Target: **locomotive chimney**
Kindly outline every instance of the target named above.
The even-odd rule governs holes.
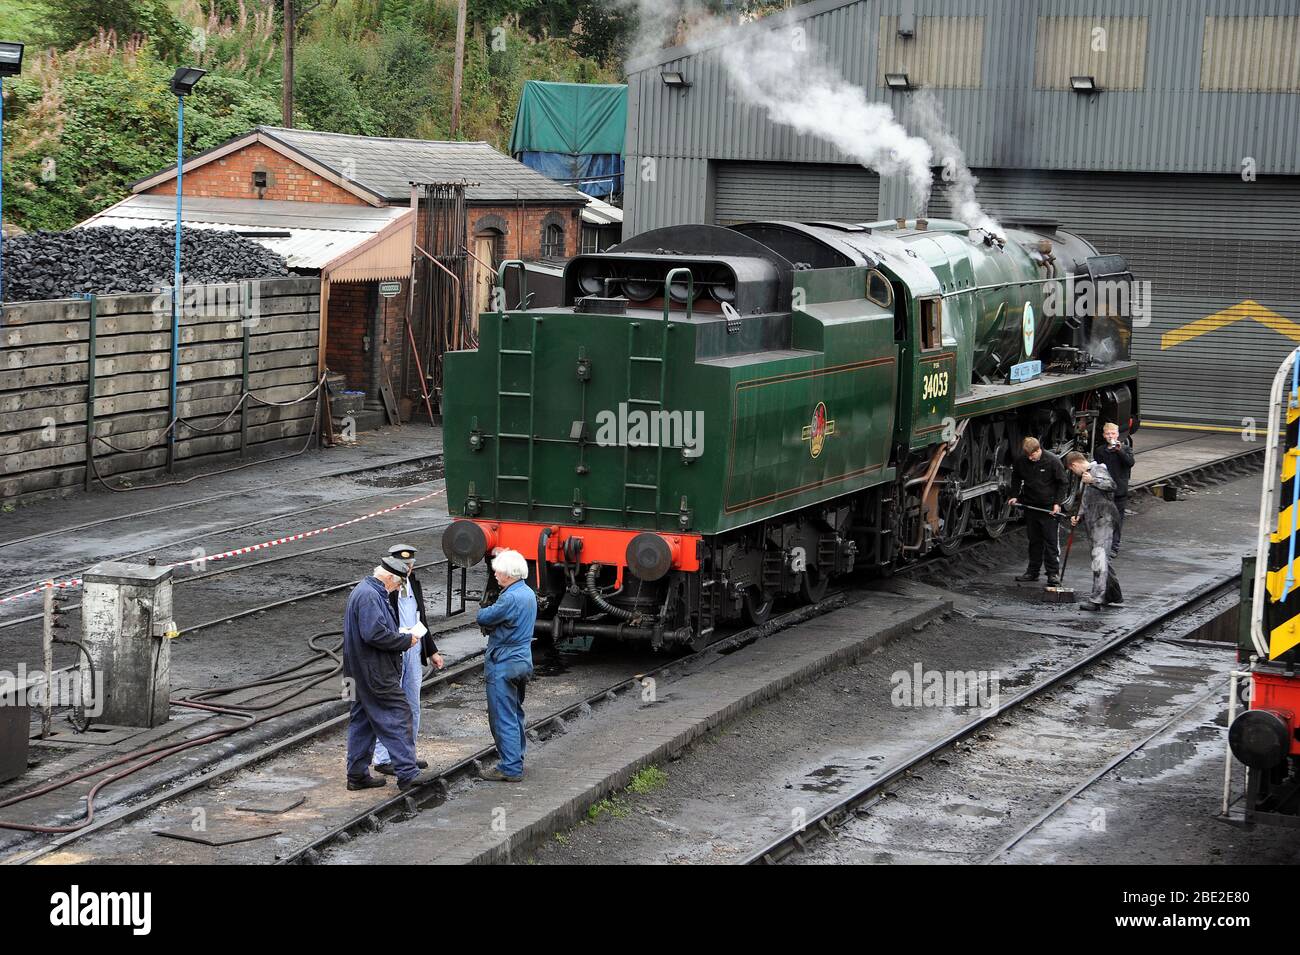
[[[902,230],[906,228],[906,219],[904,218],[900,217],[895,220],[898,229]]]

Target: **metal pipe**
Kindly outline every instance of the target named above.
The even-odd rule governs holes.
[[[96,379],[95,370],[97,347],[97,301],[94,294],[86,293],[83,297],[88,301],[88,351],[86,417],[85,452],[86,459],[83,489],[89,491],[93,483],[94,475],[93,467],[95,420],[95,385]]]
[[[174,265],[171,318],[171,347],[168,437],[166,471],[170,473],[174,472],[175,456],[176,420],[178,416],[177,399],[179,339],[179,301],[181,293],[181,251],[183,171],[183,96],[178,94],[177,172],[176,183],[176,218],[174,248]]]
[[[1227,734],[1225,734],[1225,762],[1222,815],[1228,817],[1230,802],[1230,793],[1233,758]],[[1235,670],[1230,673],[1230,694],[1227,726],[1230,730],[1236,715],[1238,694],[1238,681],[1242,678],[1249,678],[1251,673]]]

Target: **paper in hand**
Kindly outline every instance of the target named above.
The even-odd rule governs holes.
[[[429,631],[422,622],[418,621],[413,626],[406,628],[402,628],[401,632],[409,634],[417,638],[421,638]]]

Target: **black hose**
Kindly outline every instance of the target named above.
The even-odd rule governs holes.
[[[641,618],[640,614],[617,607],[611,604],[599,593],[596,583],[597,574],[601,568],[601,564],[591,564],[587,572],[585,592],[601,610],[618,619],[636,623],[640,622]]]
[[[537,564],[536,568],[537,578],[537,585],[535,589],[539,595],[543,594],[543,583],[544,577],[543,572],[546,565],[546,547],[552,532],[550,527],[546,527],[540,532],[538,543]]]
[[[84,657],[90,673],[90,686],[93,693],[96,673],[92,657],[82,642],[68,638],[55,637],[52,642],[76,646]],[[86,732],[90,725],[90,719],[85,717],[84,713],[87,708],[83,699],[78,706],[74,704],[69,719],[78,734]]]

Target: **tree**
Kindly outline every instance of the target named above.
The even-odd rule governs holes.
[[[48,25],[56,45],[64,49],[69,49],[104,32],[112,32],[124,40],[137,35],[148,37],[161,57],[169,61],[177,58],[190,42],[191,34],[173,15],[164,0],[47,0],[49,8]]]

